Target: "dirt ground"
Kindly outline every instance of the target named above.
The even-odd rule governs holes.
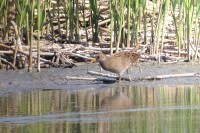
[[[161,80],[149,81],[132,81],[134,82],[123,81],[120,83],[117,82],[112,84],[105,84],[101,82],[88,81],[84,80],[66,80],[65,76],[71,76],[96,77],[87,74],[87,70],[96,71],[100,72],[100,66],[97,64],[83,64],[79,66],[71,68],[47,68],[41,69],[41,73],[37,73],[35,69],[32,73],[27,72],[27,70],[19,70],[15,71],[9,70],[10,71],[2,70],[0,72],[0,96],[5,95],[12,93],[17,93],[27,91],[32,91],[36,89],[42,90],[61,89],[71,90],[84,89],[99,89],[107,87],[114,87],[125,86],[130,85],[128,86],[150,87],[161,87],[165,86],[169,87],[178,86],[199,86],[200,82],[200,77],[193,77],[171,78]],[[140,74],[138,66],[133,66],[131,74],[132,79],[141,78],[147,76],[152,76],[168,74],[187,73],[200,73],[200,65],[197,64],[187,63],[161,64],[154,63],[140,63],[141,69],[142,67],[142,71]],[[125,77],[129,76],[126,73],[124,76]],[[103,71],[104,74],[109,72]]]

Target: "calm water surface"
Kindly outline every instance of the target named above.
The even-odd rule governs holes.
[[[68,133],[90,133],[94,132],[103,133],[179,133],[195,133],[200,132],[200,91],[198,87],[174,87],[150,88],[135,87],[127,86],[127,87],[96,89],[88,89],[72,91],[66,90],[46,90],[15,93],[0,97],[0,132],[5,133],[42,133],[46,132],[51,133],[59,133],[63,132]]]

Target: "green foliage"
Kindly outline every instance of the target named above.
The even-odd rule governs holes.
[[[94,14],[98,15],[99,14],[98,5],[98,1],[96,0],[90,0],[90,6]]]
[[[25,19],[29,9],[28,2],[28,0],[16,0],[14,1],[17,9],[18,13],[16,20],[18,20],[15,22],[19,25],[19,29],[21,29],[24,24],[25,26]]]
[[[38,29],[41,30],[42,30],[42,27],[46,19],[46,3],[42,2],[44,3],[40,3],[40,0],[37,0],[37,6],[38,20]]]
[[[153,43],[153,54],[158,54],[162,50],[164,46],[163,42],[165,35],[167,22],[166,18],[171,12],[176,32],[176,44],[178,45],[179,51],[185,47],[189,52],[190,45],[192,38],[199,38],[195,35],[200,35],[198,28],[198,19],[200,15],[200,2],[193,0],[162,0],[158,1],[152,0],[153,6],[149,8],[148,4],[146,0],[110,0],[110,13],[111,22],[107,24],[111,24],[110,35],[112,39],[110,44],[115,44],[116,48],[127,46],[132,46],[133,43],[139,42],[140,31],[143,31],[144,35],[144,43]],[[57,16],[57,18],[59,30],[61,26],[60,11],[60,7],[63,7],[63,4],[61,0],[56,1],[46,0],[42,1],[38,0],[13,0],[16,10],[15,22],[18,26],[18,30],[24,30],[34,32],[36,29],[42,31],[44,29],[44,24],[46,22],[51,25],[51,29],[46,29],[51,31],[52,37],[54,37],[54,27],[53,22]],[[65,3],[64,8],[65,17],[66,19],[63,27],[66,27],[66,37],[71,41],[78,35],[80,26],[79,21],[79,16],[82,10],[80,10],[80,1],[69,0],[64,2]],[[98,42],[99,28],[99,19],[100,15],[99,2],[98,0],[89,0],[90,8],[92,23],[87,27],[86,26],[86,22],[84,22],[84,28],[86,29],[90,26],[92,27],[93,37],[93,42]],[[9,1],[5,0],[0,0],[0,23],[4,25],[3,29],[8,23],[9,5]],[[151,36],[151,42],[148,42],[149,39],[147,34],[148,26],[148,22],[152,23],[151,24]],[[30,38],[32,38],[33,33],[30,33]],[[152,12],[146,11],[151,8]],[[89,16],[84,14],[84,18]]]
[[[90,7],[93,13],[93,17],[91,18],[94,20],[92,20],[94,24],[94,28],[91,29],[96,31],[93,32],[93,41],[95,42],[99,42],[98,38],[99,26],[98,27],[99,16],[98,1],[96,0],[90,0]],[[92,26],[93,28],[93,25]]]
[[[7,11],[6,6],[8,1],[6,0],[1,0],[0,3],[0,17],[3,17],[3,14],[6,9]]]

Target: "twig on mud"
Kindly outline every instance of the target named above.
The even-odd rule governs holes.
[[[109,74],[101,73],[93,71],[87,71],[87,74],[93,75],[106,77],[113,78],[117,78],[117,76]]]
[[[101,78],[87,77],[76,77],[66,76],[66,79],[69,80],[83,80],[98,81],[103,81],[105,83],[112,83],[117,81],[118,77],[114,75],[102,73],[97,72],[93,71],[88,71],[87,73],[91,75],[102,76],[107,78]],[[129,81],[131,80],[127,78],[122,78],[122,80]]]
[[[82,58],[86,60],[91,60],[93,58],[82,55],[70,52],[66,52],[66,53],[63,54],[67,54],[73,56]]]
[[[97,79],[98,78],[88,77],[76,77],[66,76],[66,79],[69,80],[92,80],[92,81]]]
[[[117,81],[113,79],[104,78],[100,78],[88,77],[76,77],[66,76],[66,79],[69,80],[83,80],[96,81],[103,81],[103,83],[113,83]]]
[[[200,73],[184,73],[180,74],[171,74],[161,75],[153,76],[149,76],[142,78],[137,78],[133,80],[130,81],[148,80],[159,80],[168,78],[172,78],[187,77],[199,77],[200,75]],[[117,80],[117,76],[116,76],[109,74],[100,73],[92,71],[88,71],[87,73],[92,75],[103,76],[103,77],[116,78]],[[127,78],[123,78],[123,80],[129,81],[131,80]]]
[[[168,78],[172,78],[187,77],[199,77],[200,75],[200,73],[183,73],[181,74],[173,74],[161,75],[153,76],[149,76],[142,78],[137,79],[139,80],[159,80]]]

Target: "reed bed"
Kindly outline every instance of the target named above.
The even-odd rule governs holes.
[[[164,61],[180,61],[180,59],[190,61],[195,61],[199,59],[199,43],[200,33],[199,29],[200,25],[199,19],[200,13],[200,4],[194,0],[172,0],[174,1],[166,0],[137,0],[133,1],[129,0],[105,0],[101,1],[97,0],[31,0],[0,0],[0,45],[1,67],[12,69],[28,67],[28,71],[32,71],[33,66],[37,67],[37,71],[46,64],[53,66],[61,66],[72,67],[81,61],[90,60],[94,53],[102,51],[112,54],[114,52],[124,49],[126,50],[138,43],[141,43],[142,61],[155,60],[159,62]]]

